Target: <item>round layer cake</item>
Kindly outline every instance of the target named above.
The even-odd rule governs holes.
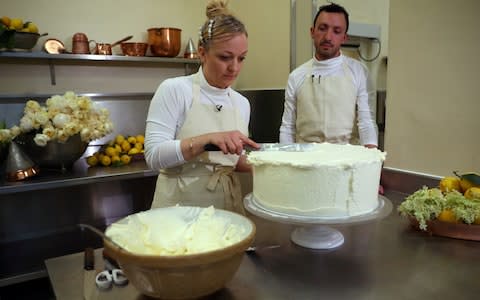
[[[350,217],[368,213],[376,209],[378,205],[378,191],[382,164],[385,159],[386,153],[376,149],[370,149],[362,146],[323,143],[310,145],[306,151],[253,151],[248,154],[247,160],[253,167],[253,195],[258,204],[269,210],[285,214],[312,217]]]

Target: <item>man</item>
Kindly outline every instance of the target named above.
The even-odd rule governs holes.
[[[348,14],[342,6],[332,3],[320,7],[310,32],[315,48],[315,54],[313,58],[294,70],[289,76],[285,96],[285,104],[280,131],[280,143],[322,142],[360,144],[370,148],[378,147],[377,127],[372,117],[372,111],[369,104],[369,93],[367,89],[368,70],[363,64],[356,60],[342,54],[340,50],[341,45],[346,41],[349,22]]]

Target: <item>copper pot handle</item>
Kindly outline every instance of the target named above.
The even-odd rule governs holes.
[[[112,44],[111,45],[112,48],[117,45],[121,44],[121,43],[129,40],[133,38],[133,35],[129,35],[131,36],[128,36],[120,40],[115,42]]]

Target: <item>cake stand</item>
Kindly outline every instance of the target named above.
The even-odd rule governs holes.
[[[379,195],[378,200],[378,206],[371,212],[365,214],[354,216],[315,217],[287,214],[275,211],[267,208],[261,205],[251,192],[244,199],[245,208],[251,213],[259,217],[272,221],[287,224],[295,225],[296,227],[291,234],[291,241],[300,246],[312,249],[332,249],[341,246],[344,242],[344,235],[339,231],[328,225],[350,225],[368,222],[383,218],[390,214],[392,210],[392,203],[386,197]]]

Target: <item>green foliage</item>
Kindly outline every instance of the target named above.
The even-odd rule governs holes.
[[[419,223],[419,229],[426,230],[427,226],[427,222],[436,218],[444,208],[445,200],[444,196],[440,190],[436,188],[430,189],[428,187],[424,187],[411,195],[406,198],[404,202],[401,203],[398,209],[401,215],[414,217]]]

